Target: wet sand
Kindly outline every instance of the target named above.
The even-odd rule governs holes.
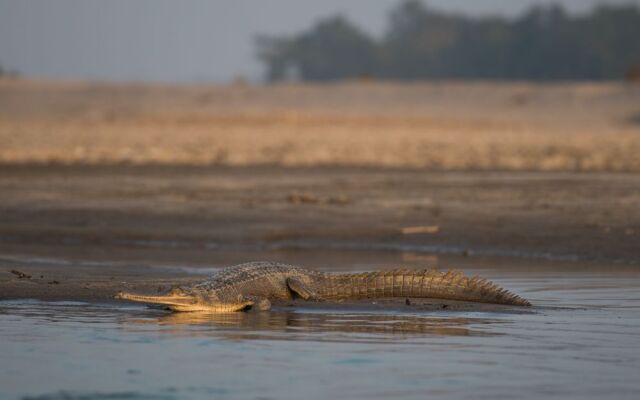
[[[598,268],[634,268],[640,260],[638,245],[640,238],[640,175],[631,174],[530,173],[518,172],[435,172],[354,168],[208,167],[180,167],[0,166],[0,299],[19,298],[105,300],[119,290],[153,290],[208,274],[217,268],[251,260],[270,260],[293,263],[313,268],[344,271],[388,268],[400,265],[420,267],[472,268],[476,265],[502,265],[505,271],[511,271],[509,258],[526,260],[531,269],[540,269],[546,260],[563,262],[562,269],[588,270],[591,263]],[[9,272],[15,269],[32,276],[24,280]]]

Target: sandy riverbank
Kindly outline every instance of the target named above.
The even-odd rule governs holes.
[[[211,273],[212,268],[258,259],[279,260],[327,270],[367,270],[399,265],[473,268],[487,258],[511,271],[508,258],[526,260],[530,270],[550,260],[558,263],[553,268],[632,266],[640,262],[640,161],[639,88],[620,84],[566,84],[546,85],[477,83],[290,85],[268,87],[234,86],[153,86],[4,80],[0,84],[0,298],[21,298],[106,300],[120,288],[150,290]],[[22,280],[11,269],[33,276]]]

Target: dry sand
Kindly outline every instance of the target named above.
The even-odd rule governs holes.
[[[21,81],[0,81],[0,163],[112,164],[116,163],[247,166],[261,164],[292,166],[353,166],[463,170],[640,171],[640,87],[621,83],[536,85],[520,83],[421,83],[401,84],[379,83],[347,83],[331,85],[227,86],[163,86]]]

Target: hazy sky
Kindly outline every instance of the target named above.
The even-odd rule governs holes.
[[[386,13],[400,0],[114,0],[0,0],[0,65],[28,76],[80,79],[165,81],[228,81],[239,75],[255,80],[261,77],[262,68],[254,56],[253,38],[255,34],[291,34],[309,28],[317,19],[338,13],[345,15],[363,29],[378,35],[385,31]],[[534,4],[548,3],[548,0],[428,0],[428,4],[438,9],[476,15],[498,14],[513,16]],[[572,12],[583,12],[598,3],[631,3],[640,4],[640,0],[559,0]]]

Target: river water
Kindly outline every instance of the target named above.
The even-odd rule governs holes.
[[[627,272],[618,274],[613,269],[605,273],[522,273],[500,280],[500,284],[528,298],[535,305],[530,309],[463,310],[407,311],[331,307],[327,308],[283,307],[270,311],[214,315],[168,312],[125,303],[46,302],[34,300],[0,301],[0,398],[52,400],[133,399],[282,399],[373,398],[418,399],[433,397],[449,399],[629,398],[640,399],[640,274]]]

